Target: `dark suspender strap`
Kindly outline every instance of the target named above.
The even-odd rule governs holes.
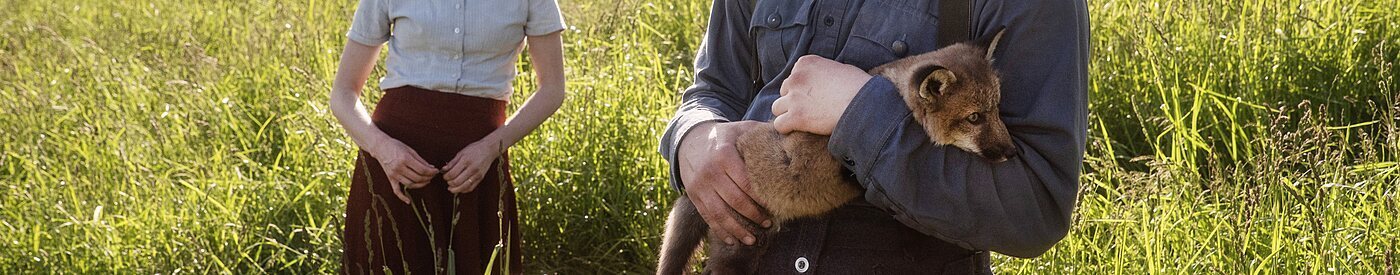
[[[937,38],[937,42],[938,48],[949,46],[959,42],[970,40],[972,32],[971,9],[971,0],[939,0],[939,8],[938,21],[939,26]]]
[[[762,72],[763,72],[761,60],[758,56],[757,51],[757,34],[751,29],[749,29],[750,46],[754,51],[754,57],[751,61],[753,65],[751,67],[754,71],[750,73],[752,90],[751,93],[755,95],[762,89],[765,83],[762,79]],[[750,17],[759,15],[756,14],[756,7],[759,1],[760,0],[750,0],[749,10],[748,10]],[[748,24],[749,20],[745,20],[745,24]]]

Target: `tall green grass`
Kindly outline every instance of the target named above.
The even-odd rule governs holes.
[[[1396,1],[1247,1],[1220,3],[1200,1],[1092,2],[1093,44],[1090,151],[1087,157],[1079,207],[1072,235],[1044,257],[1032,261],[1001,261],[1001,269],[1063,272],[1164,273],[1395,273],[1398,238],[1396,193],[1400,175],[1400,133],[1395,123],[1400,112],[1400,73],[1395,67],[1400,39],[1400,8]]]
[[[0,272],[147,273],[328,273],[338,269],[343,206],[355,149],[326,110],[327,93],[355,1],[38,1],[0,0],[0,110]],[[1091,1],[1092,40],[1090,141],[1073,232],[1046,255],[1033,259],[996,258],[994,269],[1007,273],[1397,273],[1400,226],[1397,186],[1400,166],[1400,85],[1395,63],[1400,54],[1400,1],[1319,0],[1309,1]],[[664,215],[676,193],[667,188],[665,162],[655,153],[656,139],[674,109],[678,92],[691,82],[690,62],[704,28],[708,0],[561,2],[570,26],[565,34],[570,96],[560,113],[511,151],[522,216],[527,267],[533,273],[647,273],[654,262]],[[533,85],[528,73],[516,83],[523,97]],[[379,96],[376,87],[367,87],[371,103]]]

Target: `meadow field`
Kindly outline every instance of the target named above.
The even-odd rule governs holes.
[[[329,87],[356,1],[184,0],[106,1],[76,0],[0,0],[0,169],[0,273],[174,274],[179,273],[334,273],[339,267],[344,204],[355,148],[327,110]],[[1008,274],[1395,274],[1400,270],[1400,108],[1400,0],[1153,0],[1133,1],[1089,0],[1092,29],[1090,136],[1072,232],[1053,249],[1037,259],[995,256],[994,270]],[[556,116],[511,151],[524,231],[528,273],[593,274],[648,273],[654,264],[665,214],[677,193],[668,188],[665,161],[656,153],[657,139],[692,77],[691,62],[707,18],[709,0],[644,1],[559,0],[570,26],[565,32],[569,98]],[[520,96],[534,87],[527,72],[516,84]],[[366,90],[372,104],[382,93],[372,84]]]

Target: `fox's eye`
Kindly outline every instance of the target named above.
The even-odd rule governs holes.
[[[970,123],[974,124],[978,124],[983,121],[982,120],[980,113],[972,113],[965,119]]]

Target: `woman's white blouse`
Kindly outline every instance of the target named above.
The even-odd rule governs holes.
[[[546,35],[564,29],[563,20],[555,0],[361,0],[347,36],[353,41],[367,45],[380,45],[388,41],[387,75],[380,81],[381,90],[410,85],[431,90],[509,101],[512,90],[511,83],[516,73],[514,64],[526,36]]]

